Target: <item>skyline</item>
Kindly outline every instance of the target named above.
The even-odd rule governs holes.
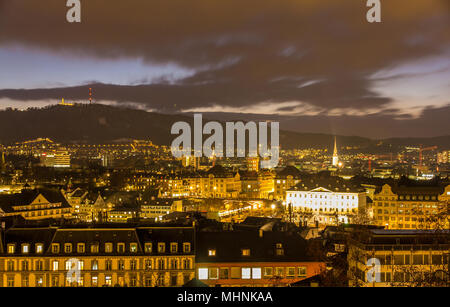
[[[412,1],[408,7],[400,1],[382,2],[382,23],[367,24],[365,1],[320,1],[285,1],[281,2],[265,1],[239,3],[234,1],[216,3],[172,1],[168,3],[130,1],[127,5],[98,0],[82,3],[82,23],[68,24],[64,19],[67,8],[54,0],[44,6],[17,1],[4,1],[0,7],[0,93],[0,108],[12,107],[23,108],[56,104],[61,98],[76,102],[88,101],[88,87],[93,87],[95,103],[129,106],[145,110],[170,114],[202,112],[205,117],[220,119],[280,120],[280,129],[296,131],[362,136],[376,138],[417,136],[422,137],[449,135],[450,130],[446,122],[450,114],[450,33],[448,25],[449,6],[447,1]],[[23,18],[16,18],[19,11]]]

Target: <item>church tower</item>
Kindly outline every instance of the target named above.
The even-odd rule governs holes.
[[[335,136],[334,143],[334,148],[332,160],[332,165],[336,167],[338,166],[339,162],[339,160],[337,150],[336,138]]]

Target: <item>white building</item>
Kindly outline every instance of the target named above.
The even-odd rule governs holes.
[[[330,176],[328,182],[321,180],[317,181],[313,180],[307,180],[286,191],[286,206],[291,205],[294,213],[305,215],[309,214],[311,217],[307,222],[317,222],[320,224],[336,224],[336,222],[345,223],[351,222],[352,218],[360,212],[364,212],[366,205],[366,191],[362,188],[353,186],[346,182],[342,179]]]

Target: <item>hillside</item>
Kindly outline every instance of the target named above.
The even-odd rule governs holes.
[[[191,122],[191,117],[179,115],[169,115],[144,111],[135,109],[125,108],[96,104],[91,105],[79,104],[72,106],[66,106],[56,105],[43,108],[31,108],[25,111],[9,109],[0,111],[0,143],[6,144],[43,137],[47,137],[61,143],[81,142],[86,143],[107,143],[127,139],[147,139],[159,145],[169,145],[174,138],[170,133],[170,128],[175,121],[186,121]],[[445,136],[433,138],[395,138],[378,141],[356,136],[338,136],[337,140],[340,147],[354,146],[374,152],[385,151],[394,151],[398,146],[423,144],[425,146],[437,145],[442,149],[450,148],[450,136]],[[280,143],[283,149],[296,148],[332,148],[334,136],[326,134],[302,133],[280,130]]]

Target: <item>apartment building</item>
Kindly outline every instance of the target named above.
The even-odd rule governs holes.
[[[195,252],[194,239],[194,229],[190,227],[149,227],[127,228],[114,228],[110,227],[75,228],[51,227],[19,228],[13,227],[6,230],[1,234],[0,255],[0,287],[11,287],[15,286],[32,287],[44,287],[85,286],[89,287],[118,286],[181,286],[194,277]]]
[[[349,266],[348,274],[350,286],[380,287],[393,286],[424,286],[449,285],[450,281],[449,262],[449,255],[450,247],[449,238],[450,234],[448,230],[441,232],[430,230],[396,230],[372,229],[363,236],[349,240],[348,262]],[[373,263],[377,266],[372,267]]]

